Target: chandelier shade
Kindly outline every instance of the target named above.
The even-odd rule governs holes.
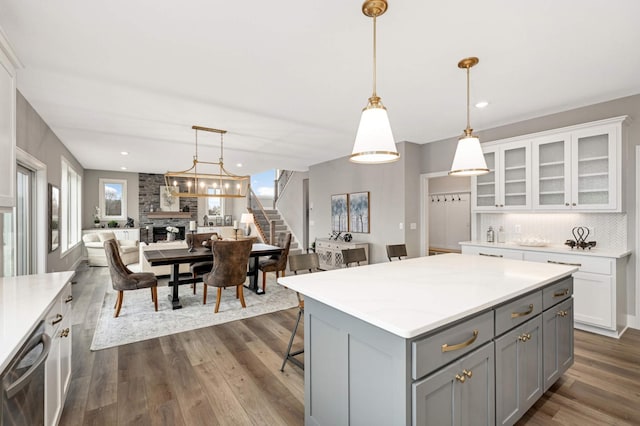
[[[478,138],[472,134],[473,130],[470,126],[470,114],[469,110],[470,98],[470,85],[469,72],[470,68],[478,64],[479,60],[477,57],[471,57],[460,60],[457,67],[466,69],[467,79],[467,125],[463,136],[459,139],[449,175],[460,176],[473,176],[485,174],[490,171],[487,167],[485,158]]]
[[[398,160],[400,156],[397,150],[393,136],[387,112],[376,92],[376,18],[384,14],[388,7],[386,0],[366,0],[362,6],[362,14],[373,18],[373,93],[362,113],[353,148],[352,153],[349,159],[352,163],[377,164],[390,162]]]
[[[223,136],[227,131],[193,125],[192,129],[196,130],[195,143],[195,152],[192,165],[189,169],[178,171],[169,171],[164,174],[166,188],[171,196],[185,197],[236,198],[245,198],[248,191],[250,176],[235,175],[224,168],[223,153]],[[220,157],[218,162],[199,161],[198,156],[198,131],[214,132],[220,134]]]

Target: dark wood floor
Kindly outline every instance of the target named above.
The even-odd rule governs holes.
[[[89,348],[106,287],[110,282],[98,269],[87,267],[78,272],[74,286],[73,351],[72,379],[60,425],[228,425],[302,425],[304,421],[304,373],[289,363],[282,374],[279,370],[283,353],[295,321],[297,308],[91,353]],[[576,331],[575,364],[536,404],[517,425],[640,425],[640,331],[630,329],[619,341],[587,333]],[[301,329],[294,345],[302,347]]]

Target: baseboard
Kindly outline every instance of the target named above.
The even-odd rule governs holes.
[[[617,330],[610,330],[592,326],[576,322],[574,322],[574,328],[585,331],[605,336],[614,338],[619,339],[626,330],[627,326]]]
[[[637,329],[640,330],[640,317],[633,315],[627,315],[627,323],[629,328]]]

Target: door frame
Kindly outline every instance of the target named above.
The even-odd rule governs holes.
[[[634,282],[635,286],[635,315],[627,315],[627,325],[636,329],[640,329],[640,293],[639,289],[640,285],[640,256],[638,256],[638,247],[640,247],[640,164],[640,145],[635,145],[635,164],[636,168],[635,185],[636,192],[635,197],[635,250],[633,250],[631,256],[635,258],[635,278]]]
[[[420,236],[420,256],[428,256],[429,228],[429,206],[428,202],[429,198],[429,179],[439,177],[449,176],[447,171],[442,171],[440,172],[435,172],[420,174],[420,225],[422,230],[423,230]]]
[[[34,268],[36,273],[47,273],[47,254],[48,250],[47,243],[48,228],[47,217],[48,213],[47,194],[47,165],[19,147],[16,147],[16,162],[33,171],[35,180],[35,203],[33,210],[36,214],[34,221],[34,231],[36,235],[35,239],[36,243],[33,248],[35,265]],[[17,225],[14,219],[14,228]],[[14,229],[14,236],[16,230]]]

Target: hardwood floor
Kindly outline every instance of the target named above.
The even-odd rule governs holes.
[[[288,362],[284,374],[279,371],[283,354],[297,315],[297,308],[215,326],[94,352],[89,348],[106,287],[111,283],[96,274],[96,268],[85,267],[78,272],[73,289],[73,363],[72,380],[60,424],[65,425],[272,425],[302,425],[304,421],[304,372]],[[640,330],[628,330],[620,341],[576,330],[575,365],[535,405],[517,425],[640,425]],[[293,347],[301,347],[303,343],[301,327]]]

